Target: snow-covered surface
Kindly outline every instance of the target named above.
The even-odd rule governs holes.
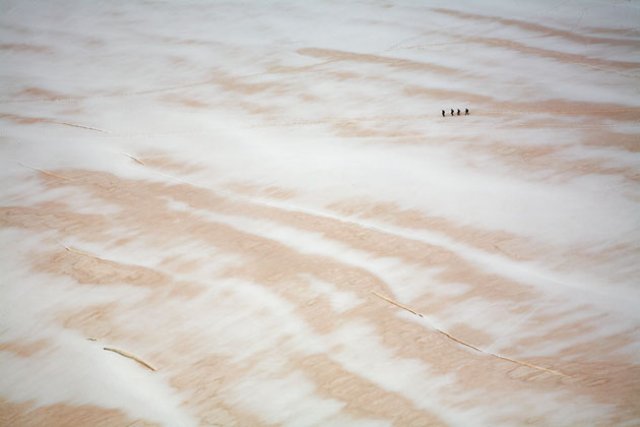
[[[397,425],[634,425],[640,422],[640,288],[640,27],[640,6],[628,1],[331,1],[0,1],[0,243],[0,425],[127,425],[135,422],[174,426],[209,425],[372,426]],[[104,347],[131,353],[156,368],[155,372]],[[451,118],[450,108],[464,111]]]

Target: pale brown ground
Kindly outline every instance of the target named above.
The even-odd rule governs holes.
[[[386,389],[372,377],[347,368],[337,355],[359,342],[329,346],[329,352],[302,351],[289,337],[276,336],[277,343],[242,359],[242,348],[230,355],[225,331],[241,323],[260,327],[275,314],[240,305],[244,300],[227,287],[212,295],[216,285],[232,279],[253,283],[289,304],[293,313],[280,321],[304,324],[314,336],[328,339],[350,325],[365,325],[396,362],[417,361],[434,379],[448,377],[449,384],[436,390],[445,412],[490,407],[517,395],[518,402],[539,396],[559,396],[550,412],[527,410],[496,414],[492,421],[512,425],[552,425],[554,408],[586,402],[611,406],[611,413],[596,421],[600,426],[640,421],[640,367],[624,349],[637,340],[637,327],[594,338],[589,336],[616,315],[596,306],[565,306],[557,297],[476,264],[451,249],[374,226],[379,223],[413,232],[431,231],[479,251],[515,262],[556,259],[560,270],[583,269],[618,256],[637,256],[637,249],[620,244],[594,250],[586,247],[560,247],[504,230],[488,229],[371,198],[338,200],[327,206],[328,216],[289,208],[285,203],[295,203],[300,189],[236,181],[216,190],[189,179],[201,172],[210,172],[203,163],[185,161],[171,152],[159,150],[138,153],[126,160],[149,175],[150,179],[134,179],[96,170],[72,168],[30,170],[30,176],[48,195],[59,189],[71,190],[118,210],[114,213],[80,213],[64,198],[46,201],[2,203],[0,226],[42,237],[43,246],[32,250],[28,258],[32,272],[71,281],[78,290],[130,287],[149,291],[135,306],[120,300],[62,310],[53,307],[48,314],[54,325],[103,345],[130,351],[157,368],[182,399],[182,407],[202,425],[246,426],[274,424],[237,397],[235,386],[246,381],[285,377],[292,372],[301,373],[314,384],[313,396],[343,403],[340,415],[350,420],[377,419],[401,426],[449,425],[438,412],[419,406],[409,391]],[[295,117],[283,106],[256,96],[279,97],[320,106],[325,100],[311,90],[314,82],[383,84],[398,97],[473,104],[472,118],[498,119],[506,132],[525,129],[584,128],[574,145],[615,149],[633,154],[638,152],[638,135],[619,132],[608,121],[631,124],[640,120],[640,108],[617,103],[565,100],[509,101],[484,94],[405,83],[391,72],[429,73],[464,78],[465,72],[433,62],[402,59],[390,53],[373,54],[310,46],[298,49],[296,54],[323,62],[300,66],[274,63],[268,66],[269,81],[259,81],[220,70],[190,87],[214,88],[224,95],[214,99],[162,89],[138,92],[165,106],[214,113],[220,109],[235,109],[250,118],[253,128],[322,126],[331,137],[346,139],[387,138],[390,144],[461,145],[469,152],[488,157],[520,178],[536,179],[541,172],[556,184],[586,175],[612,176],[629,185],[637,185],[639,171],[628,165],[612,166],[605,160],[567,160],[558,156],[560,148],[532,146],[503,140],[427,138],[420,127],[424,114],[345,117]],[[424,278],[424,291],[410,301],[388,302],[374,293],[393,299],[394,287],[373,271],[336,256],[312,254],[285,242],[236,225],[224,218],[244,219],[313,235],[374,259],[391,259],[410,269],[437,272]],[[0,424],[16,426],[152,426],[153,421],[133,419],[120,410],[89,405],[16,403],[5,395],[0,404]],[[18,128],[67,126],[78,132],[108,133],[125,138],[129,135],[83,124],[81,103],[92,95],[64,93],[30,85],[12,93],[18,100],[71,103],[64,120],[35,112],[2,113],[0,119]],[[603,59],[534,47],[503,39],[488,37],[462,40],[489,49],[498,48],[569,64],[620,72],[638,71],[638,62]],[[499,337],[468,319],[457,321],[448,312],[478,301],[485,311],[504,310],[504,319],[530,314],[514,331],[528,331],[526,336],[511,335],[499,355],[487,350]],[[436,9],[436,13],[495,23],[586,44],[638,45],[608,30],[608,37],[580,34],[530,22]],[[53,341],[26,338],[0,342],[0,350],[14,357],[37,360],[57,345]],[[130,246],[167,254],[155,267],[110,259],[109,251]],[[360,303],[343,311],[334,308],[328,295],[314,290],[311,281],[320,280],[356,296]],[[46,45],[4,43],[0,50],[50,56],[53,51]],[[216,253],[173,254],[170,249],[188,241]],[[567,342],[567,346],[544,357],[521,357],[526,351]],[[187,324],[192,316],[212,323],[202,330],[191,330]],[[81,246],[66,246],[59,241],[83,242],[105,250],[97,254]],[[163,42],[192,46],[207,43],[166,37]],[[445,329],[432,329],[431,319],[449,319]],[[358,71],[358,65],[380,67],[378,72]],[[115,91],[101,94],[105,98],[133,95]],[[266,360],[279,360],[270,371],[260,364]],[[625,280],[638,272],[610,273]],[[187,206],[182,211],[169,205],[168,200]],[[217,266],[204,277],[193,273]],[[189,64],[189,59],[176,57],[176,64]],[[306,83],[282,78],[293,75]],[[401,306],[425,317],[415,316]]]
[[[43,174],[39,177],[48,188],[74,187],[121,209],[116,216],[81,215],[69,210],[64,203],[44,203],[29,207],[2,208],[2,225],[34,231],[52,230],[86,242],[104,242],[114,224],[135,231],[135,238],[156,246],[183,239],[192,239],[246,259],[243,265],[220,272],[220,277],[243,278],[263,285],[297,307],[296,314],[318,334],[328,334],[347,322],[363,320],[376,328],[376,334],[397,357],[421,360],[437,374],[458,373],[450,389],[481,392],[473,401],[474,405],[493,400],[497,389],[502,396],[523,388],[540,392],[557,390],[574,395],[583,395],[601,403],[616,405],[619,421],[640,416],[636,402],[640,368],[625,359],[612,359],[613,350],[628,343],[632,336],[612,336],[605,340],[573,346],[553,357],[525,361],[565,374],[560,376],[470,351],[436,332],[426,333],[423,327],[396,317],[399,309],[373,296],[372,291],[391,296],[389,286],[373,274],[334,259],[303,254],[272,240],[198,217],[189,211],[177,212],[166,207],[166,198],[184,202],[194,209],[264,219],[306,231],[313,231],[349,247],[378,256],[390,254],[408,264],[440,268],[439,282],[466,283],[470,288],[460,295],[448,297],[426,294],[411,303],[412,310],[435,316],[438,311],[472,298],[507,302],[515,309],[534,305],[539,295],[506,278],[484,273],[452,252],[354,224],[231,199],[183,184],[169,185],[121,179],[113,175],[79,170],[59,170],[52,172],[65,180]],[[172,378],[171,385],[189,394],[188,405],[203,420],[222,420],[222,425],[261,424],[243,410],[223,401],[225,386],[251,373],[252,359],[239,364],[225,357],[208,355],[186,336],[167,336],[160,331],[179,321],[180,312],[167,312],[153,330],[141,331],[117,320],[127,309],[116,302],[105,306],[95,306],[58,314],[60,324],[103,342],[156,342],[156,350],[143,356]],[[71,278],[80,285],[103,286],[125,285],[150,287],[152,292],[139,310],[162,311],[167,299],[188,301],[199,298],[207,287],[202,284],[175,281],[170,274],[197,267],[190,261],[173,258],[159,266],[162,271],[111,261],[95,255],[61,247],[52,252],[34,253],[34,269]],[[353,417],[366,416],[392,420],[399,425],[445,424],[434,415],[416,407],[400,394],[391,392],[345,370],[324,355],[310,356],[283,355],[290,367],[298,369],[318,384],[317,394],[349,402],[344,410]],[[393,207],[359,206],[355,209],[365,217],[390,217],[405,227],[433,229],[490,252],[509,253],[497,245],[512,245],[513,258],[522,257],[519,247],[532,251],[523,240],[513,236],[455,228],[442,219],[421,218],[418,213],[395,212]],[[358,295],[366,304],[337,315],[326,299],[319,295],[310,300],[303,276],[319,278]],[[451,335],[481,348],[493,339],[466,323],[450,328]],[[584,333],[585,321],[575,325],[567,324],[552,334],[536,338],[544,342],[556,341]],[[29,343],[5,343],[2,348],[25,358],[35,351],[46,351],[47,342]],[[95,408],[95,421],[121,415]],[[21,407],[12,407],[18,420],[25,416]],[[76,409],[84,418],[93,413],[84,407]],[[547,322],[552,319],[534,316],[528,322]],[[528,423],[526,413],[510,422]],[[345,213],[354,206],[336,206]],[[533,344],[515,341],[519,347]],[[141,158],[147,166],[154,161]],[[77,411],[65,406],[64,411]],[[156,158],[155,167],[162,168]],[[126,243],[122,240],[110,244]]]

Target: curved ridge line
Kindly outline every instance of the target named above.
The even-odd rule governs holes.
[[[563,377],[569,377],[571,376],[556,370],[547,368],[527,362],[514,359],[508,357],[485,351],[448,333],[447,332],[429,324],[429,327],[447,338],[461,345],[469,348],[477,352],[517,364],[523,366],[542,371]],[[408,307],[372,290],[372,294],[398,307],[410,312],[415,315],[424,318],[424,315]]]

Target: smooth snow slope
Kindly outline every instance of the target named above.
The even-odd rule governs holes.
[[[328,1],[0,1],[0,243],[0,425],[331,426],[637,425],[640,421],[640,267],[640,5],[626,1]],[[125,351],[154,367],[155,371],[104,347]],[[461,109],[464,115],[451,117],[449,109]]]

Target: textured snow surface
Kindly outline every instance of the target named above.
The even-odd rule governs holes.
[[[634,425],[640,422],[640,288],[640,6],[628,1],[331,1],[0,1],[0,425],[328,426],[519,426]],[[121,349],[133,359],[103,348]],[[156,368],[149,371],[135,357]]]

